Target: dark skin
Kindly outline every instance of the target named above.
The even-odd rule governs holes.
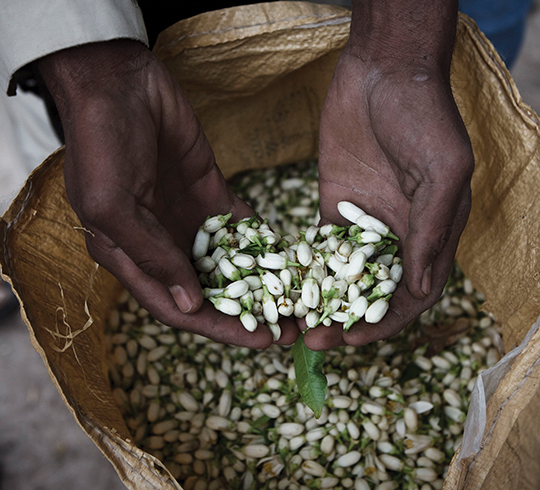
[[[197,277],[189,261],[191,245],[198,227],[207,216],[232,212],[234,220],[253,215],[253,210],[231,191],[216,164],[213,153],[184,93],[161,63],[140,43],[126,39],[85,45],[60,51],[39,60],[38,67],[58,107],[66,139],[65,180],[69,201],[87,232],[86,241],[90,257],[112,273],[152,315],[165,324],[200,334],[219,342],[264,349],[272,343],[271,332],[262,325],[253,333],[246,332],[238,319],[218,313],[203,297]],[[410,63],[415,43],[402,53],[395,52],[404,43],[377,40],[377,32],[365,32],[364,19],[371,19],[367,26],[389,25],[383,13],[386,2],[377,1],[378,17],[368,10],[370,2],[354,3],[350,43],[342,54],[322,113],[320,139],[320,167],[321,217],[326,222],[344,223],[335,206],[339,200],[349,200],[385,221],[401,237],[405,285],[396,290],[387,317],[375,327],[358,322],[345,336],[338,325],[316,328],[305,335],[306,344],[313,349],[326,349],[345,344],[359,345],[393,335],[437,300],[452,265],[455,249],[470,209],[470,179],[473,163],[471,147],[448,85],[448,72],[455,27],[455,12],[447,13],[445,29],[432,28],[433,37],[447,36],[447,44],[430,48],[427,62]],[[281,322],[283,334],[278,343],[289,344],[295,341],[300,331],[292,319]],[[415,30],[410,26],[395,35],[401,39],[410,39]],[[439,16],[441,12],[429,11],[429,16]],[[397,27],[408,24],[397,18]],[[414,21],[425,28],[424,20]]]
[[[449,75],[457,6],[451,2],[367,1],[353,2],[353,19],[350,40],[340,58],[325,103],[321,119],[319,168],[320,174],[321,218],[323,222],[346,223],[336,210],[339,200],[348,200],[387,223],[399,237],[404,274],[402,282],[391,298],[390,309],[381,322],[371,325],[361,320],[344,335],[339,324],[307,331],[305,345],[315,350],[349,344],[357,346],[393,336],[438,300],[452,266],[459,238],[465,226],[471,206],[470,184],[474,163],[470,142],[452,95]]]

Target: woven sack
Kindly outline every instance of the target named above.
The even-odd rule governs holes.
[[[206,13],[175,24],[160,34],[154,51],[186,91],[215,152],[217,161],[227,178],[244,169],[284,164],[317,157],[319,114],[339,54],[349,35],[350,11],[341,7],[289,1],[259,4]],[[160,461],[134,446],[118,408],[114,404],[108,380],[104,335],[104,325],[121,291],[119,283],[88,256],[81,227],[66,198],[62,173],[64,152],[61,148],[36,169],[0,221],[3,253],[0,257],[3,277],[11,283],[21,303],[21,314],[29,329],[31,341],[43,359],[52,380],[78,423],[114,466],[127,488],[169,490],[181,488]],[[485,308],[502,323],[504,344],[507,351],[521,343],[539,315],[539,276],[540,204],[536,195],[540,185],[538,116],[522,101],[511,76],[489,42],[470,19],[460,15],[452,71],[453,92],[471,138],[476,161],[473,183],[473,209],[458,250],[458,262],[487,300]],[[465,457],[454,456],[444,489],[537,489],[540,483],[540,427],[535,418],[540,397],[539,384],[540,334],[533,329],[530,336],[488,393],[483,420],[485,429]]]

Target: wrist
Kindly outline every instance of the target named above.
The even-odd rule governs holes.
[[[457,18],[457,0],[353,0],[353,8],[350,37],[345,52],[357,58],[362,62],[376,66],[383,70],[417,69],[430,71],[437,70],[447,74],[449,73],[455,37]]]
[[[120,79],[128,79],[148,63],[148,55],[150,51],[139,41],[124,39],[94,43],[90,43],[61,50],[46,56],[36,61],[36,65],[42,78],[57,104],[67,103],[80,97],[86,97],[96,90],[100,90],[108,85],[113,86]]]

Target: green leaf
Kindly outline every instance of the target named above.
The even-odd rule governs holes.
[[[324,351],[313,351],[306,347],[303,338],[301,334],[292,348],[296,380],[301,397],[306,404],[314,413],[316,418],[320,418],[327,391],[327,380],[322,371],[325,358]]]

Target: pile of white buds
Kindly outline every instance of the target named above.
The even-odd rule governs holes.
[[[483,298],[456,265],[440,301],[398,336],[359,348],[349,347],[332,349],[324,354],[328,391],[322,414],[319,418],[303,403],[297,388],[291,348],[275,345],[261,351],[215,343],[205,338],[160,324],[126,292],[111,316],[107,333],[110,356],[109,370],[113,395],[137,446],[160,460],[186,490],[273,490],[347,489],[362,490],[441,490],[452,455],[460,444],[469,398],[479,373],[500,359],[498,328],[491,318],[480,311]],[[268,217],[272,229],[294,233],[317,222],[316,161],[247,174],[236,181],[235,191],[260,214]]]
[[[305,490],[323,488],[366,490],[393,490],[399,488],[415,490],[441,490],[451,457],[460,444],[470,395],[479,373],[497,362],[500,357],[496,344],[497,330],[491,319],[478,311],[482,297],[469,287],[457,267],[447,289],[438,305],[425,316],[436,314],[441,330],[459,320],[468,321],[470,329],[452,346],[429,356],[428,344],[418,345],[420,321],[394,338],[358,348],[344,347],[326,352],[325,367],[329,389],[321,417],[317,418],[302,401],[298,392],[290,348],[276,345],[263,351],[225,345],[159,324],[126,293],[111,318],[109,335],[111,356],[110,373],[114,397],[138,447],[158,458],[180,482],[185,490],[251,490],[262,489]],[[455,311],[464,298],[473,309],[456,318]],[[448,305],[448,313],[440,308],[443,303]]]
[[[365,212],[350,202],[342,201],[337,204],[341,215],[354,224],[349,226],[326,225],[318,226],[312,225],[297,235],[281,235],[271,229],[265,221],[259,222],[258,215],[230,224],[231,214],[208,217],[198,230],[191,254],[206,296],[220,312],[239,317],[247,331],[254,331],[259,323],[267,324],[277,341],[281,333],[278,321],[280,316],[304,318],[309,329],[322,324],[328,326],[333,322],[342,323],[345,331],[362,318],[369,323],[377,323],[383,318],[389,307],[388,302],[402,276],[401,258],[396,257],[397,247],[392,241],[398,239],[383,222]]]

